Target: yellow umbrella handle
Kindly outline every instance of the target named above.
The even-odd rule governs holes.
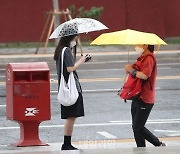
[[[128,65],[130,62],[130,55],[129,48],[129,44],[127,48],[128,50]]]
[[[160,50],[160,43],[157,47],[157,54]]]

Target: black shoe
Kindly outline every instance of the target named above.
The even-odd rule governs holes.
[[[76,148],[71,145],[67,145],[63,144],[61,150],[80,150]]]
[[[164,143],[162,141],[160,146],[168,146]]]

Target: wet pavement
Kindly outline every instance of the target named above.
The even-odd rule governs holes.
[[[81,66],[78,71],[84,94],[85,114],[85,118],[79,118],[76,123],[73,137],[74,145],[83,150],[80,151],[66,152],[60,152],[61,143],[63,140],[63,127],[64,121],[60,119],[60,106],[57,101],[56,97],[57,93],[57,79],[55,67],[55,63],[53,60],[53,52],[54,48],[48,48],[47,54],[43,55],[44,54],[33,55],[34,49],[15,49],[7,50],[0,49],[3,55],[0,55],[0,119],[0,134],[1,138],[0,143],[0,153],[27,153],[48,154],[69,153],[100,154],[113,153],[141,154],[162,153],[167,154],[180,153],[180,130],[180,95],[180,52],[179,47],[174,47],[175,50],[169,50],[165,49],[156,54],[158,62],[158,74],[156,90],[157,94],[156,103],[150,116],[147,127],[169,145],[165,147],[156,148],[149,144],[147,148],[136,148],[134,141],[127,138],[133,138],[133,134],[131,128],[130,103],[125,103],[117,97],[117,91],[122,87],[124,76],[124,72],[123,68],[127,61],[127,48],[121,47],[88,47],[83,49],[88,53],[92,53],[93,57],[92,61]],[[19,127],[16,122],[6,120],[6,104],[5,81],[5,67],[7,63],[14,62],[36,62],[39,61],[44,61],[48,63],[51,71],[51,100],[52,120],[42,123],[40,127],[40,138],[45,142],[50,144],[50,146],[44,147],[28,147],[24,148],[10,147],[9,145],[19,140]],[[133,62],[137,55],[134,51],[130,51],[130,62]]]

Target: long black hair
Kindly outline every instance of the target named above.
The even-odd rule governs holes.
[[[54,55],[54,59],[55,61],[58,60],[59,55],[64,47],[70,47],[70,42],[78,35],[69,35],[71,36],[67,36],[61,37],[59,42],[55,50]]]
[[[154,47],[155,49],[154,45],[148,45],[148,50],[153,53],[154,51]]]

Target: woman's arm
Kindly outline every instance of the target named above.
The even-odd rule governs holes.
[[[147,80],[148,78],[149,77],[142,72],[138,71],[136,73],[136,77],[140,79]]]
[[[71,67],[67,67],[67,70],[69,73],[75,71],[80,65],[84,63],[86,58],[84,57],[86,56],[82,56],[75,64],[75,65]]]
[[[138,71],[136,73],[136,77],[140,79],[147,80],[148,78],[148,76],[143,73],[144,72]],[[130,73],[133,69],[133,67],[129,64],[125,65],[125,67],[126,73]]]

